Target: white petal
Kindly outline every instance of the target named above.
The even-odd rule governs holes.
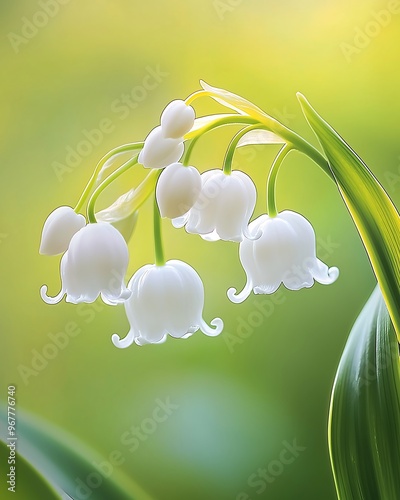
[[[156,187],[156,196],[162,217],[168,217],[172,219],[182,216],[191,209],[200,194],[202,182],[200,174],[196,168],[192,167],[185,167],[180,163],[173,163],[165,168],[161,174]]]
[[[145,140],[144,146],[139,155],[138,162],[147,168],[162,168],[172,163],[179,161],[184,151],[184,146],[182,138],[176,139],[164,138],[161,127],[157,127],[152,130]]]
[[[176,338],[187,338],[200,328],[208,335],[217,335],[222,329],[222,322],[218,318],[211,323],[216,328],[213,329],[205,324],[202,318],[202,313],[204,302],[204,290],[202,282],[196,271],[183,261],[171,260],[162,266],[148,265],[143,267],[137,271],[129,282],[128,287],[132,291],[132,295],[125,303],[125,308],[131,327],[131,331],[137,332],[135,342],[140,345],[147,343],[159,343],[164,341],[167,334]],[[121,342],[115,336],[116,341]]]
[[[70,206],[61,206],[54,210],[48,217],[45,222],[42,233],[39,253],[43,255],[56,255],[65,252],[68,248],[71,239],[73,235],[86,225],[86,221],[84,216],[76,213]]]
[[[170,102],[161,115],[161,126],[164,137],[177,139],[182,137],[192,129],[195,118],[195,114],[194,110],[191,106],[187,106],[183,100],[175,100]]]
[[[92,302],[101,294],[109,303],[122,301],[129,296],[130,292],[124,285],[124,280],[129,258],[126,242],[120,233],[110,224],[100,222],[95,224],[89,224],[76,233],[71,240],[69,248],[62,258],[61,265],[61,275],[63,287],[67,294],[66,301],[71,303]]]

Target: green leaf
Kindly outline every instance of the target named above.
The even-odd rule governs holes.
[[[358,318],[351,332],[338,368],[331,399],[329,426],[329,442],[331,459],[338,496],[342,500],[393,500],[399,498],[400,486],[400,369],[398,345],[395,332],[378,285]]]
[[[304,115],[317,137],[324,151],[340,192],[361,237],[384,297],[399,341],[400,341],[400,218],[399,213],[386,192],[362,160],[338,134],[334,129],[321,118],[302,95],[298,94]]]
[[[34,464],[39,472],[60,489],[64,491],[72,498],[83,498],[85,494],[92,500],[102,500],[106,499],[119,500],[151,500],[150,496],[134,481],[131,474],[127,475],[122,471],[120,466],[110,464],[108,456],[102,456],[89,448],[71,435],[49,423],[18,410],[17,418],[18,449],[21,455]],[[7,411],[5,407],[0,406],[0,425],[1,435],[6,436]],[[92,484],[90,478],[94,479]]]
[[[14,457],[11,457],[11,463],[9,463],[10,457],[10,448],[7,447],[7,443],[0,440],[0,462],[1,466],[0,483],[0,499],[13,498],[17,494],[16,498],[35,500],[60,500],[61,497],[37,470],[17,452],[15,456],[15,464],[13,461]],[[11,490],[12,484],[6,482],[11,480],[11,476],[6,476],[11,473],[10,468],[15,466],[15,493]]]

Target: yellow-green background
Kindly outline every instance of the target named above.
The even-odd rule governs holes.
[[[353,44],[358,28],[365,32],[377,12],[400,3],[380,1],[193,1],[70,0],[32,39],[13,50],[8,34],[21,34],[24,16],[30,21],[41,8],[36,1],[3,1],[0,6],[1,59],[0,268],[0,348],[1,400],[5,400],[7,384],[17,384],[19,406],[68,431],[107,459],[113,450],[120,450],[126,459],[119,471],[133,477],[154,499],[234,500],[241,491],[253,499],[335,499],[328,457],[326,427],[331,386],[348,331],[374,285],[374,277],[356,231],[333,184],[308,160],[294,154],[283,168],[278,184],[278,206],[302,212],[312,223],[319,238],[336,244],[331,254],[321,247],[319,255],[342,272],[336,284],[294,292],[283,291],[284,302],[246,339],[228,349],[241,317],[245,322],[266,297],[252,296],[242,305],[230,304],[225,290],[245,284],[235,244],[220,242],[211,245],[164,222],[166,257],[187,260],[201,274],[206,292],[204,316],[207,321],[218,315],[224,319],[225,331],[213,340],[198,333],[187,341],[171,340],[160,346],[132,347],[121,352],[110,341],[111,333],[126,333],[128,325],[123,309],[100,306],[88,323],[93,306],[45,305],[39,297],[39,287],[46,282],[52,295],[59,290],[58,259],[39,256],[38,249],[43,221],[57,205],[74,205],[97,160],[112,147],[142,139],[158,122],[161,110],[172,99],[183,98],[198,88],[199,78],[245,96],[313,141],[294,96],[300,90],[366,161],[398,205],[400,195],[399,94],[400,14],[392,14],[359,51],[345,59],[342,43]],[[20,375],[21,365],[30,366],[34,349],[41,351],[49,341],[48,333],[62,331],[70,320],[77,323],[82,332],[26,385]],[[179,407],[133,454],[119,441],[122,434],[152,415],[157,400],[168,397]],[[93,130],[107,117],[115,126],[81,163],[58,180],[53,168],[54,162],[65,163],[66,146],[76,147],[84,138],[82,130]],[[249,476],[278,457],[285,440],[307,448],[260,494],[247,484]],[[252,175],[258,187],[259,197],[255,215],[263,213],[265,176],[276,151],[275,147],[264,147],[237,155],[235,166]],[[151,204],[145,204],[131,244],[130,276],[139,266],[152,261]],[[166,75],[123,121],[111,104],[142,82],[149,68],[160,68]],[[220,167],[231,131],[218,131],[199,142],[192,159],[200,170]],[[140,174],[128,174],[103,201],[103,205],[138,181]],[[196,105],[198,113],[218,111],[218,106],[202,101]]]

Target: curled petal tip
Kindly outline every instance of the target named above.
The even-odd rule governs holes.
[[[208,336],[215,336],[219,335],[222,331],[224,325],[222,319],[218,318],[214,318],[211,322],[211,325],[215,328],[211,328],[205,321],[202,317],[200,324],[200,330],[205,334]]]
[[[330,279],[330,283],[332,283],[336,281],[339,276],[339,269],[336,267],[330,267],[328,271],[328,275]]]
[[[228,299],[232,301],[230,302],[237,303],[241,303],[248,298],[250,294],[253,287],[251,282],[249,280],[243,290],[239,293],[238,294],[236,288],[230,288],[227,292]]]
[[[62,288],[58,295],[54,296],[56,297],[51,297],[47,295],[47,291],[48,289],[47,285],[43,285],[40,290],[40,294],[42,299],[45,303],[53,305],[59,303],[62,299],[65,293],[65,292]]]
[[[337,279],[339,275],[339,270],[337,267],[333,267],[329,268],[324,264],[320,261],[318,261],[319,265],[319,267],[318,272],[314,275],[314,279],[320,283],[321,284],[328,285],[334,283]]]
[[[118,348],[126,348],[130,346],[134,341],[134,335],[131,329],[125,338],[121,339],[121,337],[117,334],[113,334],[112,337],[112,343]]]

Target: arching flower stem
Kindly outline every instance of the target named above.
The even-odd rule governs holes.
[[[103,156],[96,166],[91,177],[90,178],[79,199],[74,209],[77,214],[81,209],[94,186],[96,182],[98,175],[105,164],[114,157],[126,152],[133,151],[139,149],[143,147],[143,142],[138,142],[136,143],[131,143],[123,145],[113,149]]]
[[[246,115],[231,114],[218,119],[213,122],[206,125],[199,130],[197,134],[192,136],[192,133],[190,132],[186,135],[189,135],[188,139],[192,139],[189,144],[185,152],[182,162],[183,166],[188,166],[193,148],[197,142],[199,138],[203,136],[206,133],[220,127],[228,125],[239,125],[243,124],[248,125],[257,125],[258,121]]]
[[[233,157],[236,149],[241,138],[246,134],[252,130],[259,129],[266,129],[258,124],[254,124],[244,128],[241,130],[234,136],[229,145],[224,159],[223,167],[223,171],[226,175],[230,175],[232,171],[232,167]]]
[[[283,146],[280,150],[273,163],[268,175],[267,184],[267,212],[270,218],[277,217],[278,211],[276,205],[276,199],[275,192],[277,175],[281,165],[284,160],[289,153],[294,149],[292,144],[288,143]]]
[[[104,180],[95,190],[89,200],[87,210],[87,216],[90,223],[96,223],[97,221],[95,215],[95,204],[98,198],[103,191],[116,179],[126,171],[135,165],[138,161],[138,155],[136,155],[122,165]]]
[[[162,241],[161,226],[161,217],[159,208],[155,194],[154,197],[154,238],[155,258],[155,262],[157,266],[165,266],[165,261]]]
[[[188,106],[197,99],[201,97],[205,97],[213,95],[208,91],[204,90],[200,90],[193,93],[186,98],[185,103]]]

